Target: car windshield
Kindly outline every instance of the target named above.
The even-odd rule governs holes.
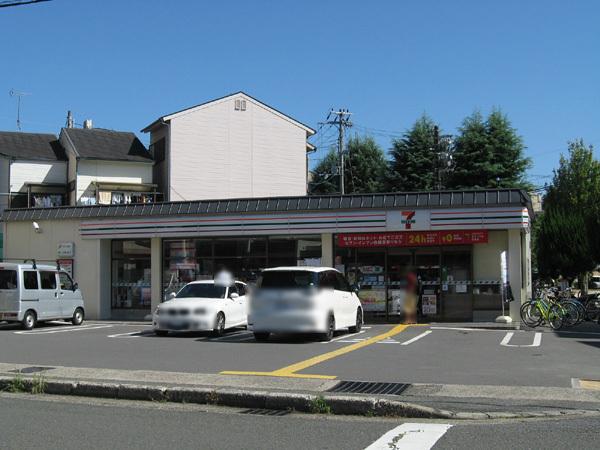
[[[213,283],[198,283],[194,284],[189,284],[182,288],[180,292],[175,296],[178,298],[192,298],[196,297],[203,298],[218,298],[220,299],[225,298],[226,288],[225,286],[212,284]]]
[[[257,288],[284,288],[293,289],[314,287],[317,283],[317,273],[309,271],[292,270],[288,271],[281,271],[269,271],[263,272],[257,283]]]

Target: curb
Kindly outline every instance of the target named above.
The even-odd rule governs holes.
[[[292,393],[234,389],[230,388],[198,388],[155,386],[113,383],[103,383],[79,381],[43,380],[43,393],[51,395],[67,395],[128,400],[134,400],[217,405],[222,406],[257,409],[287,410],[308,413],[329,413],[337,415],[357,415],[379,417],[396,417],[430,419],[473,420],[498,419],[548,418],[585,415],[600,415],[600,410],[584,410],[580,409],[510,412],[458,412],[443,410],[415,404],[387,399],[365,396],[321,395],[306,393]],[[0,376],[0,391],[10,391],[15,377]],[[23,377],[20,392],[30,392],[36,383],[36,379]]]

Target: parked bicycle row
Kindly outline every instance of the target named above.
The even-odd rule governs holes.
[[[592,294],[575,296],[570,290],[560,290],[554,287],[549,288],[540,288],[535,290],[534,298],[521,306],[520,313],[522,321],[530,327],[537,327],[546,324],[556,330],[577,325],[585,321],[590,321],[600,323],[600,297],[596,294]]]

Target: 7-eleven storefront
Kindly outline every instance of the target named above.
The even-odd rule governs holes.
[[[530,294],[529,198],[516,189],[444,193],[392,194],[254,199],[166,203],[150,205],[71,207],[5,211],[5,259],[35,258],[41,261],[53,261],[60,257],[69,267],[84,293],[88,318],[139,319],[146,317],[168,294],[192,280],[211,278],[219,268],[226,267],[240,279],[253,284],[263,268],[286,265],[319,265],[336,267],[358,286],[365,313],[369,316],[389,321],[399,320],[406,289],[406,276],[411,272],[417,274],[420,291],[419,310],[426,320],[493,320],[502,310],[500,258],[504,252],[508,267],[508,278],[516,301],[506,306],[514,320],[518,320],[519,303]],[[37,230],[32,227],[32,220],[39,224]]]

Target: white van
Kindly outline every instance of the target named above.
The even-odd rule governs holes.
[[[80,325],[84,319],[84,307],[82,294],[77,285],[65,271],[56,266],[31,264],[0,263],[0,321],[20,322],[25,330],[33,329],[37,322],[41,321],[62,319],[69,320],[75,325]]]

